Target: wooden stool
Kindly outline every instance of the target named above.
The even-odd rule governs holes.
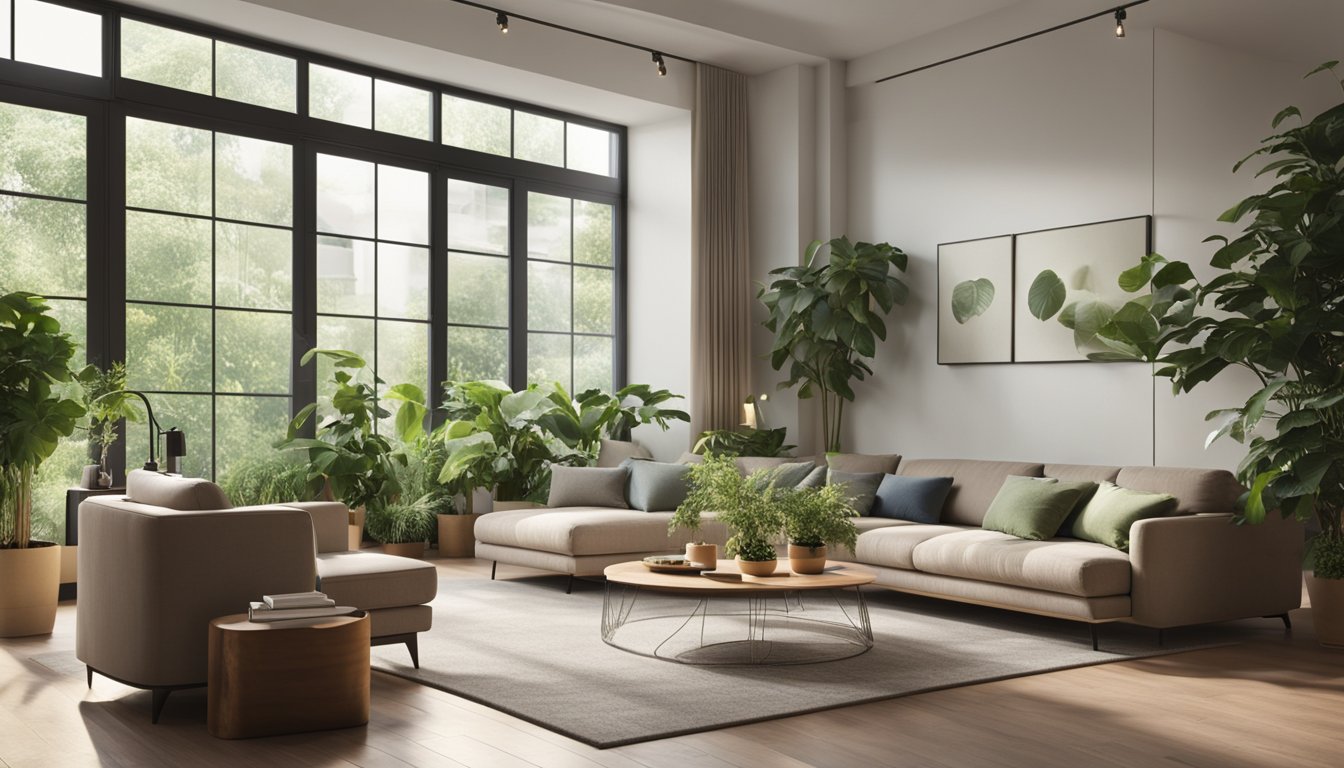
[[[347,616],[271,623],[250,622],[245,613],[213,619],[209,626],[208,731],[213,736],[226,739],[255,737],[366,725],[370,712],[370,619],[362,612]]]

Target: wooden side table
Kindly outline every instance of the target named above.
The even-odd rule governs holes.
[[[366,613],[320,619],[270,623],[250,622],[244,613],[213,619],[208,630],[208,731],[213,736],[226,739],[245,738],[358,726],[368,723],[370,711],[370,620]]]

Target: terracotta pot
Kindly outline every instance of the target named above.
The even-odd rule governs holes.
[[[826,566],[827,556],[827,547],[824,545],[814,548],[792,544],[788,544],[788,556],[791,570],[795,573],[809,575],[821,574]]]
[[[688,561],[704,565],[710,570],[717,568],[717,545],[713,544],[705,544],[687,543],[685,549],[685,556]]]
[[[422,558],[426,547],[425,542],[413,542],[411,543],[388,543],[382,545],[382,550],[385,554],[418,559]]]
[[[1319,579],[1309,572],[1304,574],[1312,610],[1312,616],[1317,639],[1320,644],[1330,647],[1344,648],[1344,579]]]
[[[32,542],[39,545],[21,549],[0,549],[0,616],[0,637],[17,637],[52,633],[58,601],[61,567],[61,547],[43,542]]]
[[[366,517],[366,508],[362,505],[349,511],[348,516],[348,550],[360,550],[363,538],[363,528]]]
[[[467,558],[474,557],[474,524],[481,514],[438,514],[438,548],[440,557],[459,558]]]
[[[778,564],[778,560],[774,559],[766,561],[752,561],[742,560],[739,556],[736,560],[739,571],[744,574],[754,576],[769,576],[774,573]]]

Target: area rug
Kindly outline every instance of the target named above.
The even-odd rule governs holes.
[[[419,640],[421,669],[412,668],[404,646],[374,647],[373,668],[468,698],[599,748],[605,748],[964,685],[1236,642],[1253,633],[1271,631],[1267,622],[1169,630],[1161,646],[1155,631],[1126,625],[1102,625],[1099,651],[1093,651],[1085,624],[912,596],[878,588],[865,588],[875,643],[869,652],[843,660],[800,666],[692,666],[640,656],[608,645],[602,640],[603,585],[579,580],[570,595],[564,594],[564,576],[492,581],[444,579],[434,604],[434,627]]]

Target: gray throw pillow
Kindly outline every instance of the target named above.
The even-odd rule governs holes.
[[[794,462],[781,464],[764,472],[762,485],[767,485],[772,482],[780,489],[794,489],[813,471],[815,464],[810,461],[805,462]]]
[[[674,510],[683,503],[687,495],[690,464],[668,463],[627,459],[622,465],[628,472],[627,496],[630,508],[648,512]]]
[[[829,470],[827,477],[827,485],[845,485],[845,494],[851,498],[851,506],[859,516],[869,516],[877,490],[886,474],[880,472],[870,473],[848,473]]]
[[[626,508],[625,487],[628,474],[626,467],[605,468],[591,467],[572,467],[560,465],[551,465],[552,475],[547,507],[597,507]]]
[[[912,521],[918,523],[934,524],[939,523],[943,505],[951,489],[953,482],[953,477],[924,477],[887,474],[882,480],[877,490],[871,511],[872,516]]]
[[[797,488],[819,488],[826,485],[827,467],[823,466],[816,466],[797,484]]]

